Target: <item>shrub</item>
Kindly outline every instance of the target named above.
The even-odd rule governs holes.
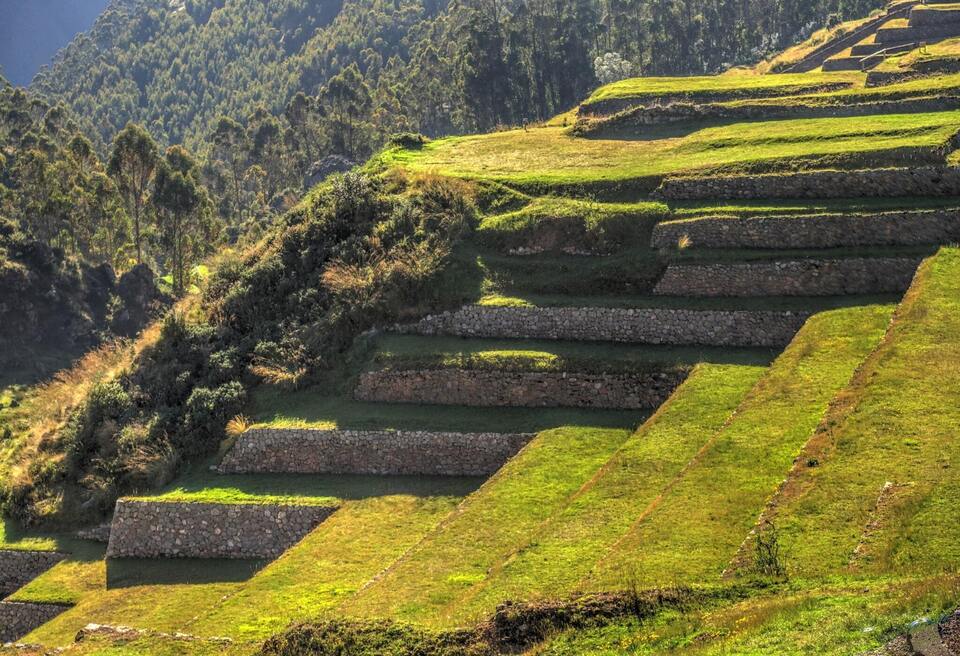
[[[419,149],[429,141],[427,137],[418,133],[405,132],[392,135],[388,141],[389,146],[400,147],[406,149]]]
[[[754,551],[754,571],[759,575],[780,578],[786,578],[787,574],[784,555],[783,555],[779,537],[779,532],[775,524],[770,521],[765,521],[756,532]]]
[[[163,484],[172,477],[180,464],[213,453],[225,437],[228,420],[242,412],[249,386],[260,379],[269,384],[297,385],[330,376],[358,336],[377,325],[393,323],[412,312],[430,312],[441,299],[433,282],[446,269],[454,244],[471,229],[476,217],[470,185],[429,176],[383,180],[352,172],[333,178],[288,214],[259,242],[239,256],[226,257],[211,277],[202,295],[203,307],[169,314],[158,326],[156,342],[142,350],[127,372],[91,389],[63,428],[55,430],[30,453],[24,453],[24,475],[0,482],[5,509],[11,514],[33,521],[43,518],[68,522],[107,510],[119,494]],[[56,457],[66,450],[68,459]]]

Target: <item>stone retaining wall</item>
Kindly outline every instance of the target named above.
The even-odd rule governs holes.
[[[684,103],[636,107],[603,119],[581,122],[576,129],[579,134],[598,135],[611,131],[682,122],[695,122],[711,120],[750,120],[780,118],[838,118],[893,113],[914,113],[947,111],[955,109],[960,103],[958,95],[945,94],[931,97],[882,100],[864,100],[859,102],[856,97],[848,99],[848,104],[824,105],[800,105],[761,103],[746,103],[734,105],[711,103],[706,104]]]
[[[830,214],[753,217],[714,217],[659,223],[653,231],[652,244],[654,248],[675,248],[682,237],[690,237],[692,248],[828,248],[846,246],[943,244],[960,240],[960,209],[943,210],[887,212],[861,215],[851,214]]]
[[[0,644],[7,642],[12,642],[20,639],[67,610],[68,606],[48,604],[42,604],[11,602],[0,602]]]
[[[817,85],[798,84],[781,87],[773,87],[711,92],[650,94],[605,99],[580,105],[578,109],[578,116],[602,116],[616,113],[633,107],[659,104],[663,105],[680,102],[710,103],[731,101],[739,99],[748,99],[824,93],[852,88],[849,82],[830,82]]]
[[[250,429],[240,436],[219,467],[220,473],[270,473],[483,476],[496,472],[534,436],[527,434],[465,433],[413,431],[372,431],[285,429],[264,429]]]
[[[225,504],[178,502],[162,502],[122,499],[117,502],[106,557],[156,558],[160,557],[257,559],[277,557],[300,540],[335,511],[336,507],[291,505]]]
[[[784,311],[738,311],[655,308],[643,309],[592,307],[504,307],[469,305],[458,310],[429,316],[414,324],[394,328],[398,332],[410,334],[519,339],[540,339],[653,344],[740,347],[783,347],[789,343],[808,317],[808,313]]]
[[[930,42],[960,35],[960,24],[951,22],[933,25],[914,25],[911,18],[911,26],[883,28],[876,31],[875,42],[894,45],[901,42]]]
[[[677,296],[716,297],[788,296],[824,296],[904,292],[909,287],[920,261],[918,258],[882,258],[868,259],[855,258],[832,260],[812,260],[692,265],[672,265],[655,288],[655,294]]]
[[[480,407],[563,407],[625,409],[647,409],[659,407],[685,378],[688,371],[620,374],[598,374],[555,372],[527,372],[453,369],[383,371],[363,373],[353,394],[356,400],[373,402],[460,405]]]
[[[0,550],[0,598],[8,596],[54,566],[65,558],[65,554],[49,551],[32,551]]]
[[[671,200],[790,198],[838,198],[871,197],[934,196],[960,195],[960,169],[944,167],[921,166],[908,168],[807,171],[771,174],[666,178],[652,195],[657,198]]]

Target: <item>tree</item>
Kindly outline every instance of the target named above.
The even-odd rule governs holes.
[[[357,132],[371,104],[370,91],[357,65],[353,63],[331,79],[321,92],[321,97],[327,108],[329,116],[333,124],[331,128],[334,143],[341,153],[355,160],[357,148]]]
[[[161,241],[165,247],[173,279],[173,291],[180,295],[186,288],[186,273],[191,263],[191,255],[200,227],[202,206],[206,204],[205,193],[197,180],[198,168],[191,155],[181,146],[173,146],[167,149],[164,159],[157,168],[154,201],[158,211],[158,225]]]
[[[218,121],[213,135],[214,151],[214,157],[221,162],[228,172],[232,189],[234,211],[242,218],[241,184],[249,154],[250,143],[244,128],[240,123],[228,117],[222,116]]]
[[[140,124],[129,124],[115,137],[108,166],[108,170],[125,198],[133,224],[137,264],[142,263],[143,259],[142,247],[144,215],[144,209],[149,200],[150,190],[158,164],[158,148],[151,136]]]

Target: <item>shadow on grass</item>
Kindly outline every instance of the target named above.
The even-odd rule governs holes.
[[[643,141],[652,141],[675,138],[682,138],[709,127],[721,127],[744,122],[744,119],[710,119],[706,120],[687,120],[658,125],[649,125],[639,126],[635,125],[619,126],[615,125],[599,127],[592,131],[585,134],[577,134],[579,138],[594,140]]]
[[[265,560],[191,559],[110,559],[106,560],[107,589],[118,589],[149,585],[204,584],[215,583],[237,583],[247,581],[269,562]]]
[[[56,532],[45,532],[29,529],[25,529],[9,518],[0,519],[0,550],[9,549],[27,551],[33,550],[46,551],[54,551],[70,554],[70,560],[82,562],[89,562],[102,559],[107,545],[91,541],[78,539],[72,533]]]
[[[479,477],[337,475],[289,474],[260,474],[222,475],[207,471],[198,471],[179,478],[174,487],[161,493],[176,496],[182,495],[196,501],[241,503],[247,500],[254,503],[266,497],[289,498],[292,504],[303,498],[329,498],[332,502],[357,500],[387,496],[412,496],[425,497],[448,496],[466,496],[478,488],[486,478]]]
[[[618,428],[633,428],[646,419],[648,413],[642,411],[602,410],[563,408],[480,407],[402,404],[368,403],[353,401],[346,395],[331,395],[328,390],[320,387],[308,388],[294,392],[284,392],[264,387],[254,392],[250,415],[258,422],[275,424],[279,426],[310,425],[314,427],[381,430],[422,430],[468,432],[534,432],[566,426]]]

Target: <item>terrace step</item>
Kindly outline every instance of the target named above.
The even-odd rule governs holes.
[[[841,36],[822,45],[806,56],[802,60],[779,72],[790,73],[811,71],[820,66],[830,57],[862,41],[869,36],[874,34],[880,26],[891,20],[907,16],[912,7],[919,3],[913,1],[909,1],[888,7],[887,13],[866,22],[848,34]]]
[[[715,310],[698,310],[666,308],[548,307],[531,307],[468,305],[457,310],[428,316],[414,324],[395,327],[396,332],[408,334],[495,338],[601,341],[638,344],[737,347],[782,347],[789,343],[808,317],[810,312],[794,311]]]
[[[656,294],[675,296],[721,297],[786,296],[826,296],[850,294],[867,294],[898,293],[906,291],[920,262],[919,258],[863,258],[780,261],[772,262],[726,263],[670,266],[655,290]]]
[[[67,554],[51,551],[34,551],[0,550],[0,599],[10,595],[66,558]]]
[[[386,431],[326,430],[303,428],[255,428],[242,433],[217,469],[222,473],[273,473],[462,476],[487,476],[498,470],[532,438],[533,434],[471,433],[416,431]]]
[[[915,166],[908,168],[894,168],[851,170],[822,170],[752,175],[730,175],[675,177],[665,179],[654,193],[654,197],[666,200],[680,200],[801,198],[816,199],[841,198],[933,196],[960,196],[960,169],[943,166]]]
[[[0,644],[17,641],[70,608],[64,605],[12,602],[2,601],[0,605]]]
[[[822,71],[836,71],[861,70],[862,57],[858,56],[853,56],[848,53],[834,56],[823,62]]]
[[[878,43],[889,44],[908,42],[930,42],[960,35],[960,22],[951,22],[918,26],[908,24],[904,21],[893,21],[887,26],[882,27],[877,31],[875,39]]]
[[[354,392],[354,399],[367,402],[460,405],[479,407],[554,407],[639,410],[659,407],[686,378],[690,369],[678,367],[656,371],[629,373],[597,373],[451,369],[383,370],[361,374]]]
[[[931,7],[924,5],[918,5],[912,8],[910,12],[909,21],[911,27],[936,26],[942,26],[946,24],[960,22],[960,5],[953,3],[948,4],[942,4],[936,7]]]
[[[947,244],[960,240],[960,208],[930,210],[881,212],[864,214],[841,213],[744,217],[719,216],[664,222],[655,226],[651,245],[655,248],[673,248],[680,240],[686,238],[691,248],[824,248],[893,245]]]
[[[107,558],[190,558],[273,559],[295,544],[337,510],[339,506],[278,504],[231,504],[129,499],[119,499],[116,504],[107,553]]]

